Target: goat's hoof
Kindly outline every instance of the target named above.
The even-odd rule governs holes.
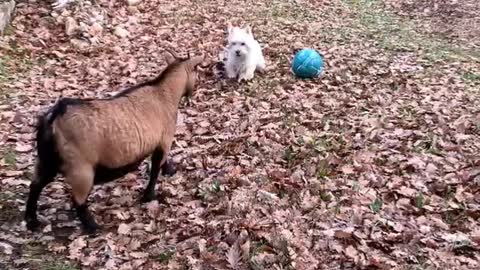
[[[29,219],[27,219],[26,224],[27,229],[31,231],[36,231],[41,224],[38,220],[39,219],[33,218]]]
[[[142,204],[143,203],[147,203],[152,201],[156,199],[160,204],[165,204],[167,203],[165,198],[164,194],[160,193],[158,195],[152,194],[144,194],[141,199]]]
[[[83,228],[86,234],[87,233],[88,235],[92,235],[94,234],[100,229],[102,228],[97,224],[95,223],[91,223],[93,224],[84,225]]]

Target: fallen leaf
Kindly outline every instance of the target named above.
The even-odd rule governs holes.
[[[122,223],[121,223],[118,228],[117,232],[120,234],[126,235],[130,233],[131,228],[128,224]]]

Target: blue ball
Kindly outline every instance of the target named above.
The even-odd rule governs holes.
[[[322,73],[323,67],[323,61],[322,57],[315,49],[306,48],[301,50],[296,53],[292,62],[292,70],[297,77],[304,78],[312,78],[316,77]]]

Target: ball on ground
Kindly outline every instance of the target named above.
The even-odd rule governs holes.
[[[306,48],[301,50],[296,53],[292,62],[292,70],[297,77],[304,78],[312,78],[316,77],[322,73],[323,67],[323,59],[321,55],[315,50],[310,48]]]

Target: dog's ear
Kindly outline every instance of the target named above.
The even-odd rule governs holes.
[[[244,28],[247,34],[253,36],[251,27],[248,23],[245,28]]]
[[[233,29],[233,27],[231,23],[232,22],[228,22],[227,27],[229,35]]]

